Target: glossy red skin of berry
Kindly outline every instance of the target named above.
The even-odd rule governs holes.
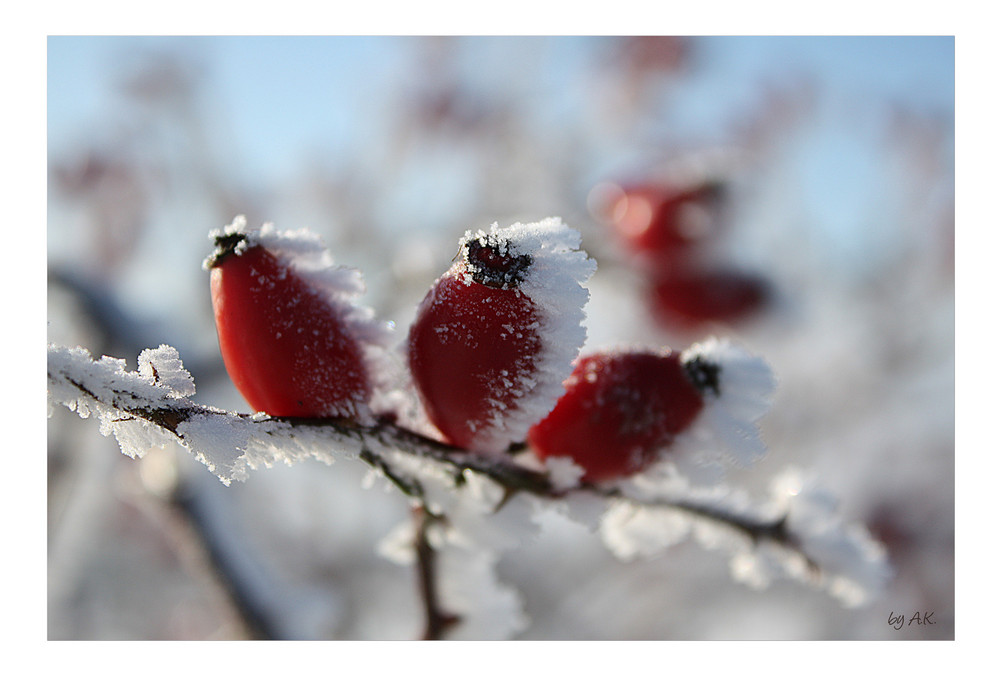
[[[725,270],[683,269],[662,274],[653,282],[649,294],[655,315],[665,326],[696,328],[711,323],[738,323],[746,320],[765,306],[770,296],[769,285],[765,279],[751,274]]]
[[[704,183],[692,187],[680,188],[663,185],[647,184],[624,187],[622,195],[610,206],[611,222],[615,230],[633,252],[654,264],[683,256],[695,245],[708,239],[718,228],[717,220],[712,219],[721,197],[722,187],[716,183]],[[707,212],[708,222],[696,223],[695,208]]]
[[[519,395],[517,384],[533,374],[541,343],[535,331],[538,325],[536,309],[532,301],[516,287],[497,287],[478,282],[466,275],[463,263],[459,263],[437,281],[420,304],[408,337],[408,356],[412,377],[428,417],[450,444],[470,450],[482,449],[497,426],[493,419],[499,410],[514,407]]]
[[[528,442],[539,457],[567,456],[584,469],[582,481],[590,483],[602,482],[635,474],[653,463],[681,432],[687,428],[702,410],[704,403],[702,395],[687,375],[677,353],[627,352],[609,352],[580,357],[565,384],[566,391],[549,415],[529,430]]]
[[[220,348],[229,375],[240,392],[254,410],[282,417],[354,417],[370,395],[370,383],[364,366],[361,348],[345,327],[341,313],[285,263],[262,246],[255,245],[240,253],[230,253],[216,261],[211,270],[211,291]]]

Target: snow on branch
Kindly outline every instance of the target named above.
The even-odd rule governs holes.
[[[155,350],[146,350],[139,356],[139,371],[128,372],[123,359],[104,357],[95,361],[86,349],[50,346],[48,356],[49,401],[63,404],[84,418],[97,414],[104,436],[114,434],[124,454],[138,459],[149,449],[176,439],[226,484],[247,479],[249,470],[272,466],[278,462],[292,464],[310,457],[329,464],[340,458],[360,458],[378,468],[411,495],[416,491],[412,482],[395,475],[384,456],[388,450],[406,451],[426,459],[446,463],[457,470],[470,469],[519,489],[544,492],[549,487],[543,475],[501,461],[484,459],[384,421],[367,426],[340,419],[275,418],[262,413],[246,415],[193,403],[194,383],[180,363],[176,350],[163,344]]]
[[[521,465],[520,457],[484,456],[450,446],[384,419],[365,425],[342,419],[298,419],[234,413],[194,403],[195,385],[174,348],[164,345],[140,353],[137,371],[127,371],[125,360],[107,357],[95,360],[86,349],[48,346],[48,389],[50,403],[64,405],[84,418],[97,415],[102,435],[114,435],[124,454],[137,459],[153,447],[177,441],[226,484],[247,479],[250,470],[312,458],[331,465],[338,458],[359,460],[415,501],[433,524],[419,523],[419,536],[406,529],[384,554],[401,562],[420,558],[415,549],[428,546],[480,550],[487,562],[495,559],[496,551],[514,547],[538,527],[530,519],[543,503],[566,513],[571,519],[599,529],[600,536],[611,552],[623,560],[655,554],[690,536],[706,548],[727,550],[734,579],[762,588],[778,577],[788,577],[826,590],[850,607],[861,604],[882,587],[889,574],[884,551],[861,527],[846,524],[837,513],[835,503],[810,481],[791,473],[776,480],[770,502],[756,506],[737,491],[720,485],[696,489],[665,466],[614,485],[580,484],[570,470]],[[498,601],[510,609],[511,593],[499,592]]]

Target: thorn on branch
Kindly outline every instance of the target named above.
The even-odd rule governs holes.
[[[494,514],[499,512],[517,493],[517,489],[506,488],[505,486],[502,497],[493,510]]]
[[[376,456],[370,449],[366,448],[360,452],[359,458],[364,462],[373,468],[379,471],[395,486],[406,496],[423,499],[424,495],[423,487],[418,480],[411,478],[406,478],[395,473],[385,460]]]
[[[688,502],[665,503],[677,509],[727,526],[747,536],[754,546],[759,546],[763,541],[768,541],[802,557],[813,578],[819,579],[823,571],[819,564],[806,552],[799,539],[788,528],[788,514],[773,520],[763,520],[738,515],[725,510]]]

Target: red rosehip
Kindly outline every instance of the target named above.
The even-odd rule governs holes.
[[[253,409],[281,417],[343,417],[357,419],[366,415],[372,384],[365,358],[365,336],[374,328],[347,298],[358,291],[354,270],[330,267],[319,240],[303,232],[276,232],[268,225],[258,232],[245,232],[245,220],[239,218],[224,233],[215,232],[216,252],[204,263],[211,273],[211,293],[220,348],[230,378]]]
[[[593,262],[577,249],[580,235],[554,218],[530,225],[517,224],[505,229],[465,233],[454,265],[436,281],[419,306],[408,337],[408,360],[413,381],[429,420],[450,444],[485,453],[502,453],[512,442],[522,441],[530,425],[546,414],[558,398],[562,380],[570,373],[572,360],[585,338],[582,308],[588,297],[580,283],[593,272]]]
[[[707,181],[690,186],[674,186],[666,184],[644,184],[622,187],[608,207],[608,219],[627,247],[635,254],[653,264],[674,259],[687,253],[692,246],[705,241],[719,230],[719,222],[717,213],[722,196],[723,184],[713,181]]]
[[[693,373],[692,368],[682,363],[677,353],[665,350],[661,352],[634,351],[598,353],[579,358],[571,375],[564,383],[565,392],[548,416],[529,430],[528,442],[540,459],[565,455],[583,469],[582,482],[600,482],[637,473],[656,461],[663,450],[669,447],[677,435],[687,429],[702,410],[704,403],[702,390],[716,388],[715,375],[706,363]]]
[[[770,288],[766,279],[752,274],[726,270],[705,270],[694,268],[687,268],[663,272],[652,283],[649,292],[650,299],[656,318],[666,326],[694,328],[711,323],[738,323],[745,320],[763,308],[770,298]]]

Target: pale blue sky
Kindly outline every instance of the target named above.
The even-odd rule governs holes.
[[[398,37],[50,37],[48,47],[48,125],[50,158],[71,156],[72,147],[93,148],[114,139],[124,103],[115,88],[121,72],[145,51],[181,53],[200,66],[204,81],[200,102],[215,159],[242,186],[270,194],[288,188],[310,162],[374,178],[384,175],[376,153],[391,116],[413,82],[418,39]],[[947,144],[954,145],[955,41],[950,37],[714,37],[697,39],[682,87],[671,89],[664,119],[653,122],[672,140],[696,146],[725,140],[725,133],[760,104],[762,88],[809,80],[818,94],[818,106],[805,129],[777,132],[790,138],[781,158],[771,158],[773,172],[784,173],[786,212],[817,238],[818,250],[843,267],[877,270],[879,257],[898,235],[891,228],[908,219],[905,189],[893,185],[899,170],[888,168],[885,146],[886,120],[894,109],[939,121],[947,128]],[[609,59],[609,38],[470,37],[453,44],[447,68],[486,104],[503,102],[532,130],[533,143],[552,144],[557,153],[583,141],[590,145],[584,158],[573,160],[578,204],[587,186],[640,162],[648,141],[639,134],[602,138],[590,110],[601,101],[595,78]],[[455,199],[464,191],[461,165],[429,163],[405,183],[380,188],[385,224],[413,223],[415,209],[427,223],[441,223],[468,206]]]
[[[51,37],[48,49],[49,136],[51,149],[93,133],[112,113],[115,68],[137,48],[163,48],[193,53],[206,68],[209,113],[225,127],[243,160],[265,175],[290,171],[309,149],[328,147],[332,152],[372,131],[373,118],[400,84],[398,75],[407,55],[407,38],[349,37],[324,38],[162,37]],[[697,136],[717,126],[733,107],[752,100],[762,82],[778,80],[783,75],[808,74],[844,98],[884,98],[949,114],[954,108],[954,40],[949,37],[801,37],[795,38],[741,37],[702,39],[697,55],[698,77],[689,79],[674,106],[674,124]],[[558,120],[580,93],[573,85],[584,70],[594,65],[595,39],[569,38],[548,39],[537,71],[522,79],[516,65],[506,64],[507,55],[536,38],[471,38],[462,46],[462,67],[488,88],[522,89],[521,94],[535,95],[540,120]]]

